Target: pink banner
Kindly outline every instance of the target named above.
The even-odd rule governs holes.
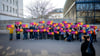
[[[7,25],[8,28],[14,28],[14,25]]]

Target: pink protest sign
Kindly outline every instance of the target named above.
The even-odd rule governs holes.
[[[88,34],[92,34],[92,31],[88,31]]]
[[[69,29],[67,30],[65,31],[67,32],[71,32],[71,30]]]
[[[7,25],[8,28],[14,28],[14,25]]]

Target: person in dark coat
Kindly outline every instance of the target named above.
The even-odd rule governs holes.
[[[75,34],[75,39],[78,40],[79,40],[79,36],[78,35],[80,34]],[[78,28],[74,28],[75,31],[78,31]]]
[[[68,31],[69,37],[68,35],[67,41],[72,41],[72,34],[69,32]]]
[[[34,32],[30,32],[30,39],[33,39],[34,38],[33,33]],[[31,24],[29,29],[32,29],[33,31],[34,28]]]
[[[97,29],[95,29],[94,28],[93,33],[92,37],[93,35],[93,41],[96,42],[97,42]]]
[[[60,34],[54,33],[55,37],[55,40],[59,40],[60,38],[59,39]],[[56,28],[54,31],[58,31],[59,32],[60,31],[57,26],[57,30]]]
[[[42,36],[43,38],[41,39],[46,39],[46,31],[44,31]],[[45,24],[44,26],[43,24],[44,28],[45,30],[46,28]]]
[[[28,34],[27,29],[29,28],[23,28],[23,36],[24,34],[23,40],[28,39]]]
[[[34,36],[35,40],[38,40],[38,32],[34,32]],[[38,27],[36,25],[34,30],[38,30]]]
[[[16,39],[19,40],[20,38],[20,34],[21,32],[20,31],[16,31]],[[18,28],[19,30],[19,27]]]
[[[82,56],[95,56],[95,50],[91,42],[90,41],[90,37],[86,35],[85,34],[82,38],[84,39],[84,41],[81,46],[81,50]]]
[[[66,33],[66,37],[67,39],[69,35],[67,31]],[[68,30],[68,28],[65,29]]]
[[[82,35],[82,31],[81,33],[80,30],[82,30],[82,27],[79,27],[79,30],[78,34],[79,32],[78,36],[80,40],[81,43],[82,39],[82,37],[81,39]]]

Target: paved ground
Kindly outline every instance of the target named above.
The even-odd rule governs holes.
[[[9,40],[9,35],[7,34],[0,34],[0,56],[81,56],[80,48],[81,44],[79,41],[68,42],[60,40],[17,40],[9,41],[8,38]],[[98,42],[93,44],[96,50],[96,56],[100,56],[100,52],[99,54],[100,50],[100,39],[98,39]]]

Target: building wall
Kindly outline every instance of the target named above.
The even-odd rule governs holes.
[[[18,15],[19,17],[23,17],[23,0],[18,0]]]
[[[75,24],[76,20],[76,7],[74,3],[75,3],[75,0],[74,1],[72,0],[66,0],[66,2],[64,8],[64,13],[63,11],[64,18],[69,19],[71,19]]]
[[[0,0],[0,14],[5,14],[13,16],[22,17],[23,17],[23,0]]]
[[[77,8],[76,6],[77,12],[77,22],[83,22],[89,24],[100,24],[100,0],[78,0],[76,3]],[[82,1],[83,1],[83,2],[82,3]],[[92,1],[92,2],[91,3],[91,1]]]
[[[0,15],[0,30],[5,29],[6,29],[6,25],[13,24],[17,21],[20,21],[24,19],[22,18],[12,16],[2,15]]]
[[[71,19],[75,22],[81,22],[89,24],[100,24],[100,0],[66,0],[66,2],[64,7],[64,11],[63,15],[64,13],[64,18],[69,19]],[[73,6],[74,1],[75,3]]]
[[[51,13],[53,14],[49,14],[48,18],[51,19],[63,19],[63,13]]]
[[[6,29],[6,25],[11,24],[12,24],[17,21],[21,21],[23,18],[23,0],[0,0],[0,30],[5,29]]]
[[[76,7],[77,6],[73,6],[71,10],[64,16],[64,18],[69,19],[71,19],[75,24],[76,20],[76,9],[75,11]]]

